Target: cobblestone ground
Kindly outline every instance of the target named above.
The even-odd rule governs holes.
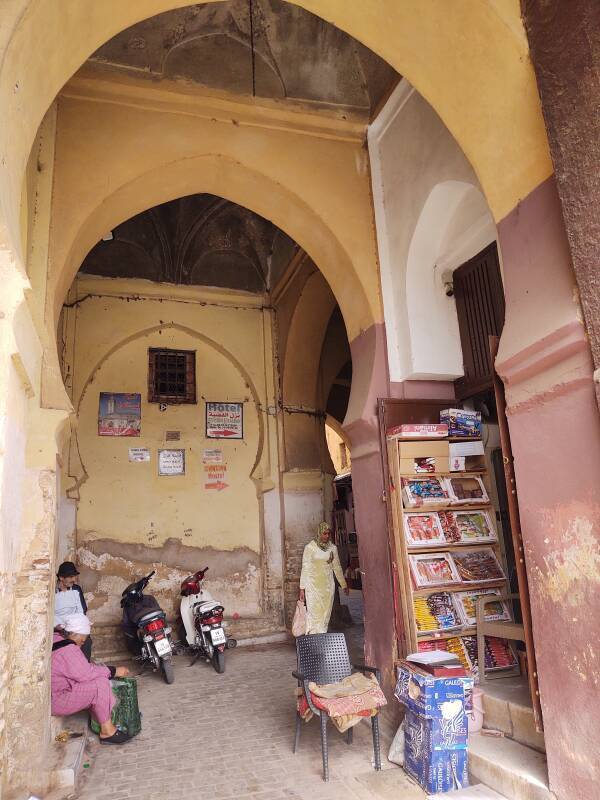
[[[355,729],[354,744],[349,747],[338,733],[330,729],[330,783],[322,782],[319,729],[316,719],[303,726],[298,754],[292,754],[294,718],[294,681],[290,673],[295,666],[295,650],[289,645],[239,649],[227,653],[226,673],[218,676],[209,664],[199,662],[191,667],[188,655],[175,658],[175,683],[168,687],[157,674],[146,672],[139,678],[138,691],[144,730],[134,739],[121,747],[100,746],[96,737],[92,735],[77,797],[81,800],[154,800],[197,796],[205,800],[233,798],[264,800],[419,800],[425,795],[407,779],[404,771],[387,763],[388,737],[382,736],[383,772],[373,771],[370,724],[363,720]]]

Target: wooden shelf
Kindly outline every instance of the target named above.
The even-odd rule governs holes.
[[[417,631],[418,642],[444,640],[454,638],[460,638],[464,636],[469,636],[476,635],[476,626],[471,626],[469,627],[464,627],[458,628],[453,631],[447,631],[443,633],[420,633]]]
[[[444,470],[430,473],[403,472],[401,463],[399,447],[407,439],[394,439],[387,442],[390,483],[389,501],[393,527],[392,553],[398,576],[399,606],[403,620],[404,641],[401,646],[401,654],[405,647],[407,653],[417,651],[419,643],[475,635],[477,629],[473,626],[463,626],[451,631],[431,633],[417,631],[414,610],[414,599],[440,592],[474,592],[491,589],[505,590],[508,582],[506,578],[498,578],[488,582],[469,583],[461,582],[414,589],[408,556],[417,553],[429,555],[442,552],[458,552],[470,549],[492,548],[506,574],[506,569],[497,532],[497,521],[492,500],[485,501],[452,503],[447,499],[440,502],[405,507],[402,491],[402,479],[450,479],[480,477],[489,493],[489,473],[485,468],[453,472]],[[431,546],[408,545],[405,536],[405,514],[433,513],[437,512],[486,512],[497,538],[493,541],[481,542],[437,543]],[[443,441],[460,442],[477,441],[480,437],[451,437],[447,439],[416,439],[416,441]]]
[[[435,543],[437,544],[430,546],[408,545],[407,550],[409,554],[417,554],[449,551],[466,548],[491,547],[499,547],[499,543],[497,539],[492,541],[478,542]]]
[[[475,591],[488,588],[496,588],[502,586],[507,583],[507,578],[503,579],[493,579],[495,581],[474,583],[457,583],[419,589],[413,589],[411,583],[411,588],[413,596],[426,596],[433,593],[444,591],[452,592]]]
[[[425,504],[412,507],[406,507],[402,504],[402,510],[404,513],[409,512],[421,512],[442,511],[446,512],[457,511],[469,511],[488,510],[493,507],[492,503],[488,501],[489,502],[467,503],[456,504],[450,505],[449,503],[429,504]]]

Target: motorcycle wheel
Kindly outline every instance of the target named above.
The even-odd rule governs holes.
[[[173,664],[171,658],[164,658],[160,660],[164,679],[167,684],[172,684],[174,681],[174,671]]]
[[[222,674],[225,672],[225,653],[215,649],[212,657],[212,661],[214,668],[217,673]]]

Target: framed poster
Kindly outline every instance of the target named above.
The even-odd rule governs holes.
[[[206,402],[206,438],[219,439],[243,439],[243,403],[215,402]]]
[[[159,476],[164,476],[185,475],[185,449],[158,449],[158,472]]]
[[[139,437],[141,429],[141,394],[133,393],[118,393],[99,392],[98,436],[116,436]]]

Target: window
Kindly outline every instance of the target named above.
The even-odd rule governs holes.
[[[148,402],[172,404],[196,403],[195,358],[195,351],[182,351],[158,348],[149,348],[148,390]]]

